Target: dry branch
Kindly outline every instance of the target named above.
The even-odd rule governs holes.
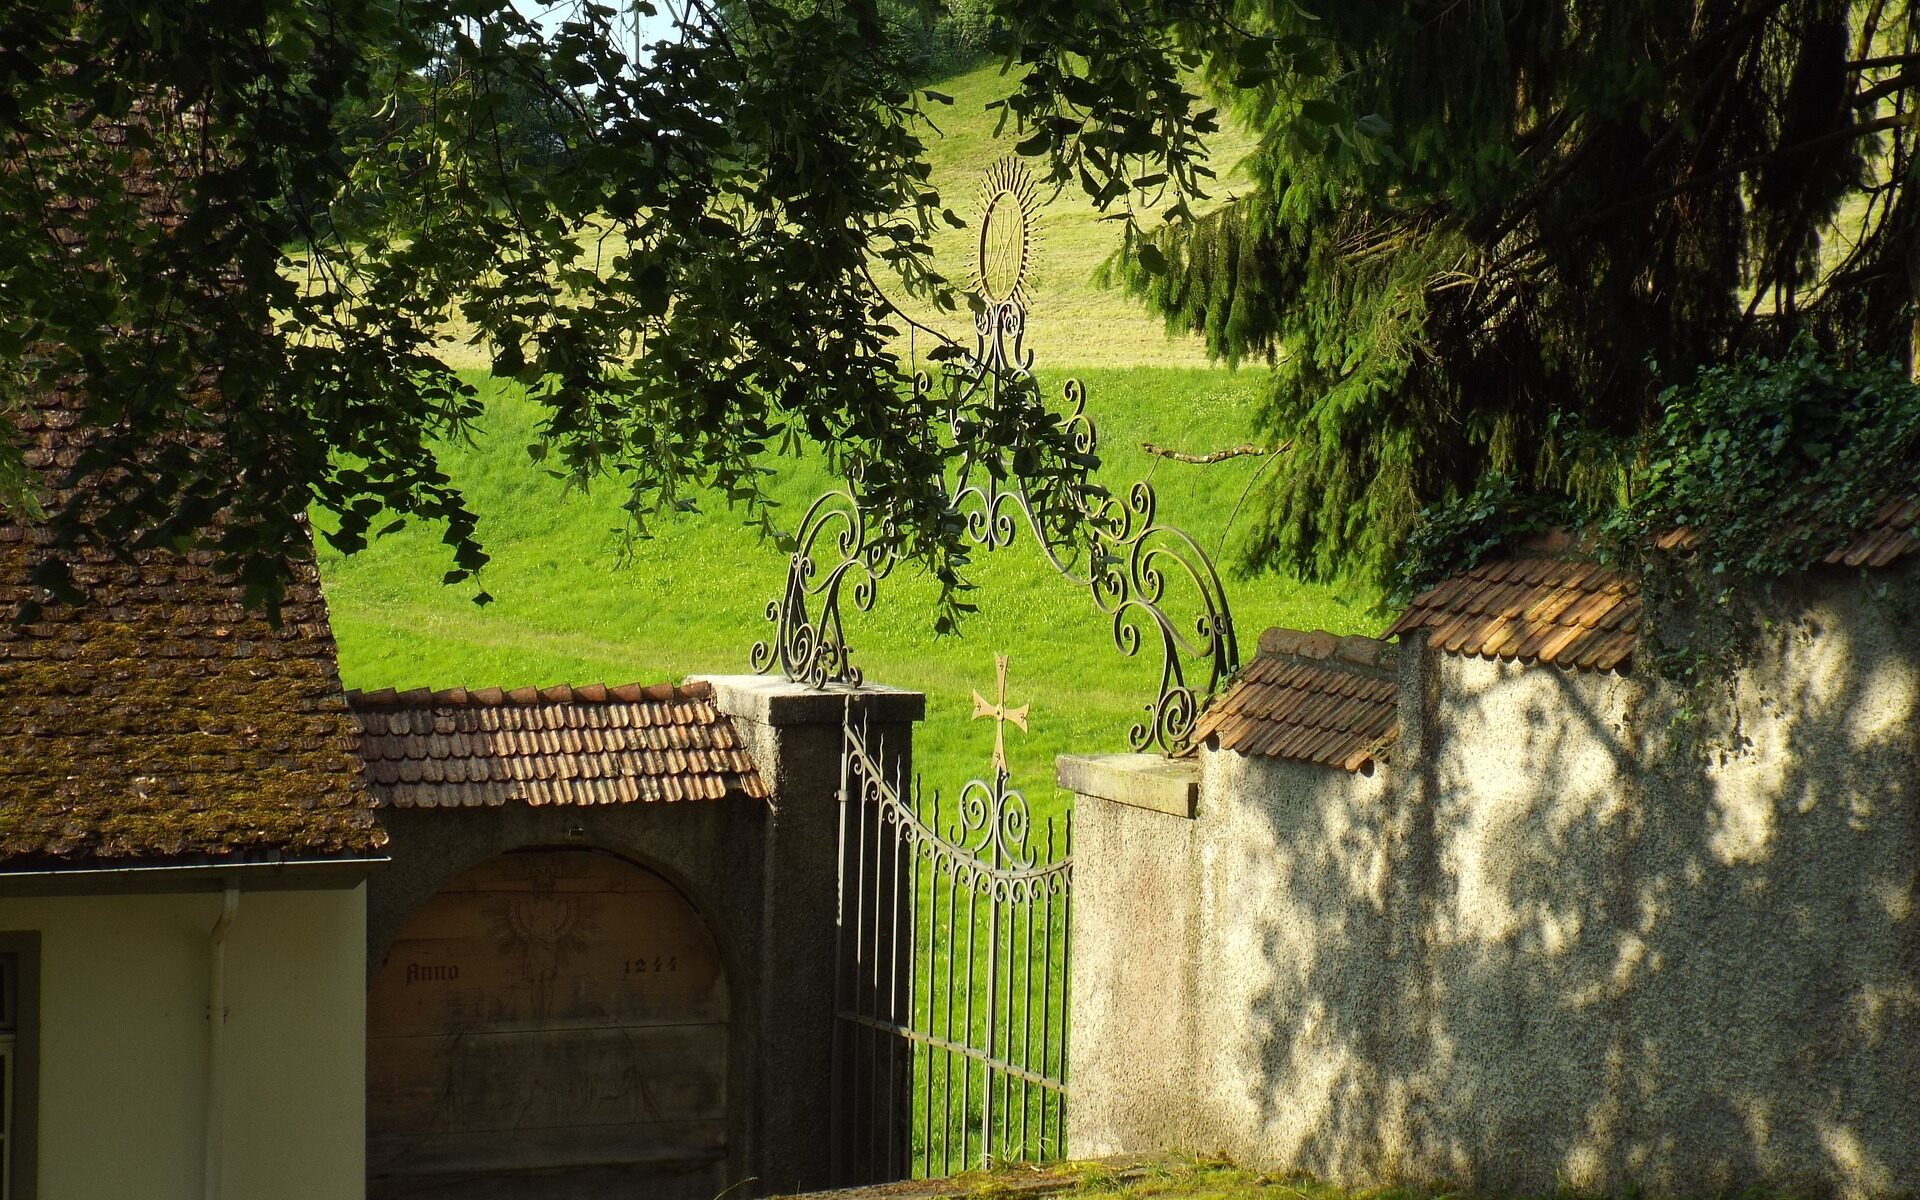
[[[1146,442],[1141,442],[1141,449],[1148,454],[1180,462],[1194,464],[1210,464],[1238,457],[1275,455],[1290,448],[1290,441],[1271,447],[1257,446],[1249,443],[1200,454],[1188,453]]]

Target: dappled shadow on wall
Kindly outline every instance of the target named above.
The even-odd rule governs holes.
[[[1436,656],[1437,700],[1417,764],[1403,745],[1389,789],[1354,780],[1300,795],[1245,800],[1271,827],[1241,841],[1238,877],[1274,889],[1253,918],[1265,961],[1236,1054],[1259,1116],[1253,1136],[1269,1156],[1337,1177],[1445,1177],[1493,1189],[1616,1188],[1630,1182],[1669,1192],[1754,1183],[1863,1196],[1911,1186],[1920,1175],[1911,1090],[1920,1073],[1920,940],[1915,914],[1920,733],[1920,637],[1857,584],[1789,595],[1729,710],[1691,726],[1675,717],[1679,694],[1644,677]]]

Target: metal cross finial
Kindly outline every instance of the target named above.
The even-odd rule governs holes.
[[[973,692],[974,707],[973,719],[991,717],[996,720],[993,762],[995,769],[1002,774],[1007,773],[1007,762],[1004,750],[1004,727],[1009,720],[1023,731],[1027,731],[1027,718],[1029,706],[1024,704],[1014,709],[1006,707],[1006,681],[1008,661],[1007,654],[996,654],[997,693],[995,702],[990,704],[977,690]]]

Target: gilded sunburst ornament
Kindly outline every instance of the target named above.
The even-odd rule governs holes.
[[[1037,211],[1036,188],[1031,176],[1017,159],[1003,158],[986,169],[981,186],[981,216],[975,279],[976,290],[987,303],[997,305],[1012,303],[1024,307],[1028,301],[1027,284],[1037,234],[1036,215]]]

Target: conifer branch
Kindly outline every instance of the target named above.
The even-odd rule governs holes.
[[[1850,103],[1853,108],[1868,108],[1888,96],[1913,87],[1920,82],[1920,74],[1910,72],[1902,74],[1855,95]]]
[[[1914,64],[1920,64],[1920,53],[1909,53],[1867,58],[1851,61],[1846,64],[1848,70],[1857,71]]]

